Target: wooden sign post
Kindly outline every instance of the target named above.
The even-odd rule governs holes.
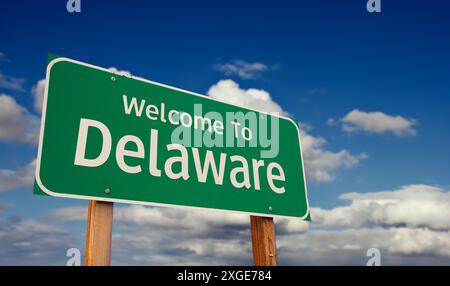
[[[90,200],[88,207],[88,215],[86,239],[85,266],[109,266],[111,259],[112,224],[113,222],[113,203],[111,202],[96,201]]]
[[[251,224],[252,245],[254,266],[278,266],[277,258],[276,243],[274,222],[272,217],[250,216]]]

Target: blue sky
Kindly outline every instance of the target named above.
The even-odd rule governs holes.
[[[403,186],[418,184],[435,187],[448,195],[450,162],[448,120],[450,85],[450,4],[446,1],[404,1],[382,0],[382,13],[367,13],[365,0],[335,1],[81,1],[82,12],[70,14],[65,9],[66,1],[7,1],[0,5],[0,93],[11,97],[33,117],[41,116],[34,106],[33,86],[44,77],[48,52],[104,67],[114,67],[148,79],[204,94],[221,80],[232,79],[243,91],[252,88],[265,90],[282,109],[305,124],[307,135],[326,140],[316,151],[338,154],[343,150],[349,153],[343,160],[357,160],[347,165],[342,161],[328,171],[330,180],[308,178],[309,197],[312,207],[331,209],[347,204],[338,198],[341,194],[354,192],[361,193],[399,190]],[[14,205],[0,212],[0,217],[7,220],[11,215],[57,225],[74,238],[76,246],[82,248],[84,221],[59,223],[49,214],[52,210],[86,205],[83,201],[40,197],[31,195],[31,186],[23,185],[0,193],[0,205]],[[36,158],[36,144],[0,139],[0,170],[19,170]],[[394,122],[397,115],[412,124],[408,133],[396,134],[390,125],[378,133],[372,128],[361,130],[361,121],[343,120],[352,110],[362,111],[371,121],[370,112],[381,112]],[[235,65],[239,60],[247,63],[260,63],[266,67],[261,71],[253,70],[250,79],[219,69],[227,63]],[[450,256],[439,255],[422,259],[431,263],[450,263]],[[414,263],[400,256],[390,258],[393,264]],[[346,124],[358,127],[356,131],[344,131]],[[54,263],[60,259],[50,255],[47,263]],[[231,258],[223,263],[242,262]],[[18,83],[18,87],[7,86],[12,82]],[[348,263],[360,263],[349,258]],[[120,260],[126,264],[134,261]],[[289,263],[298,263],[294,258]],[[324,261],[333,264],[334,260]]]

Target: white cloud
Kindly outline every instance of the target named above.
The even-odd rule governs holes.
[[[25,79],[21,78],[12,77],[4,74],[0,71],[0,88],[2,88],[17,91],[24,91],[24,87],[23,86],[25,82]]]
[[[348,168],[354,166],[367,157],[366,154],[353,155],[348,150],[344,149],[337,152],[328,151],[323,148],[326,143],[325,139],[309,135],[306,131],[310,130],[309,125],[302,124],[301,136],[302,142],[302,149],[304,157],[305,168],[308,178],[314,181],[325,182],[333,181],[334,176],[334,172],[343,167]],[[245,90],[240,88],[238,84],[231,80],[221,80],[210,88],[207,94],[211,97],[221,101],[270,113],[275,112],[282,115],[288,115],[271,97],[267,91],[252,88]]]
[[[265,64],[257,62],[252,63],[242,60],[238,59],[228,63],[214,65],[215,69],[221,72],[226,76],[234,76],[234,75],[246,80],[251,79],[255,79],[259,77],[262,73],[268,70],[268,66]]]
[[[37,112],[41,113],[42,111],[44,94],[45,90],[46,80],[44,79],[40,79],[32,88],[32,94],[34,98],[34,108]]]
[[[417,133],[414,127],[416,124],[416,119],[409,119],[399,116],[394,116],[388,115],[382,112],[366,112],[354,109],[341,119],[342,125],[342,129],[347,132],[365,131],[369,133],[382,134],[390,132],[399,137],[409,136],[413,136]]]
[[[125,76],[130,77],[132,76],[131,72],[124,70],[120,70],[114,67],[107,68],[110,70],[110,71],[116,74],[122,75]]]
[[[313,224],[295,219],[275,219],[280,263],[296,265],[310,264],[331,265],[341,264],[364,265],[367,260],[366,250],[375,246],[381,250],[383,263],[396,265],[407,264],[450,264],[450,226],[448,221],[449,203],[449,192],[437,187],[422,185],[408,185],[397,190],[369,193],[350,193],[342,195],[341,199],[352,199],[348,213],[336,215],[342,207],[337,207],[327,211],[312,208]],[[121,264],[206,264],[210,265],[223,264],[251,264],[251,247],[248,215],[237,215],[218,212],[130,206],[118,211],[114,224],[121,228],[120,233],[114,237],[114,242],[119,250],[115,250]],[[380,220],[380,212],[369,206],[377,204],[386,211]],[[369,211],[361,212],[360,203],[368,207]],[[418,208],[415,202],[422,202],[422,207]],[[364,223],[358,223],[359,218],[363,217]]]
[[[127,205],[125,206],[115,207],[114,212],[115,223],[124,224],[131,223],[141,225],[151,225],[166,229],[180,228],[196,231],[206,231],[212,227],[223,227],[229,225],[241,227],[246,227],[250,221],[248,215],[221,211],[201,210],[167,207],[150,207],[139,205]],[[66,222],[73,221],[86,220],[87,206],[77,206],[75,207],[67,207],[56,209],[47,214],[52,218]],[[301,220],[291,219],[280,219],[280,223],[284,230],[292,232],[302,232],[306,231],[309,224]]]
[[[198,230],[219,224],[221,225],[232,224],[246,224],[249,216],[238,214],[219,212],[213,212],[202,210],[189,210],[177,208],[161,207],[147,207],[140,205],[129,205],[124,207],[116,207],[114,211],[115,223],[132,223],[146,225],[154,225],[163,228],[172,228],[181,225],[185,228],[192,228]],[[50,217],[66,221],[74,221],[81,220],[86,218],[87,208],[83,207],[70,207],[62,208],[49,212]]]
[[[311,210],[313,224],[296,219],[275,219],[279,260],[281,265],[365,265],[368,259],[366,250],[373,247],[380,249],[382,265],[449,265],[450,258],[449,192],[437,187],[425,185],[407,185],[396,190],[368,193],[346,193],[340,198],[352,201],[349,205],[336,207],[328,210],[317,208]],[[175,208],[133,206],[116,206],[114,211],[113,264],[141,265],[251,265],[251,240],[249,216],[245,215],[202,210],[190,210]],[[63,221],[86,220],[86,207],[72,207],[57,210],[50,213],[50,217]]]
[[[363,153],[356,155],[351,154],[348,150],[344,149],[337,152],[328,151],[323,148],[326,143],[326,140],[320,137],[316,137],[309,134],[302,130],[301,131],[301,140],[305,166],[305,171],[309,179],[320,182],[328,182],[334,180],[334,172],[342,168],[349,168],[355,166],[362,160],[366,159],[367,155]]]
[[[39,118],[31,114],[22,106],[17,103],[14,98],[5,94],[0,94],[0,141],[24,143],[37,143],[38,130],[39,126]]]
[[[412,227],[410,228],[424,227],[435,230],[450,230],[450,192],[447,192],[440,188],[426,185],[407,185],[397,190],[369,193],[347,193],[340,196],[341,199],[350,200],[352,204],[342,207],[338,207],[331,210],[326,210],[316,209],[314,212],[313,220],[322,225],[329,226],[362,227],[379,226],[391,227],[400,226]]]
[[[373,227],[375,228],[341,229],[312,230],[301,235],[290,235],[282,236],[277,239],[280,261],[290,265],[355,265],[364,266],[369,258],[365,252],[370,248],[378,248],[381,253],[381,265],[450,265],[450,231],[441,232],[424,228],[391,228]]]
[[[250,232],[249,228],[250,220],[248,215],[228,213],[219,211],[191,210],[177,208],[147,207],[136,205],[115,207],[114,212],[113,255],[114,264],[126,264],[178,265],[187,264],[192,265],[251,264],[251,253]],[[48,213],[49,218],[65,222],[81,221],[86,220],[87,210],[85,206],[61,208]],[[308,223],[300,220],[290,219],[281,219],[276,222],[279,233],[304,233],[308,228]]]
[[[147,207],[136,205],[127,206],[115,207],[114,212],[113,256],[113,264],[118,265],[122,264],[143,265],[178,265],[187,264],[191,265],[206,264],[217,265],[226,264],[231,261],[249,264],[250,259],[242,253],[250,253],[249,238],[243,244],[242,236],[249,237],[249,216],[245,215],[174,208]],[[63,222],[81,220],[86,220],[87,210],[85,206],[58,209],[49,213],[49,217]]]
[[[251,88],[246,90],[241,88],[237,83],[232,80],[221,80],[213,86],[212,85],[206,94],[211,97],[218,100],[229,103],[250,108],[257,110],[272,113],[270,112],[274,112],[283,115],[288,115],[275,101],[273,101],[270,95],[267,91],[260,89]]]
[[[67,248],[77,246],[76,241],[72,235],[67,231],[59,227],[49,224],[34,220],[25,220],[16,216],[5,219],[0,219],[0,265],[57,265],[64,266],[67,259],[66,255]]]
[[[32,187],[34,180],[34,172],[36,163],[34,159],[33,161],[26,165],[16,170],[4,169],[0,169],[0,193],[26,187]]]

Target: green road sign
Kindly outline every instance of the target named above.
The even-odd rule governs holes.
[[[197,94],[132,76],[115,73],[109,70],[65,58],[57,58],[48,63],[36,173],[35,192],[60,197],[155,205],[171,205],[224,210],[266,216],[282,216],[308,219],[309,211],[298,125],[291,119],[228,104]]]

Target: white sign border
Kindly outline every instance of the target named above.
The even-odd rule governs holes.
[[[300,217],[295,216],[273,215],[262,213],[258,213],[221,209],[202,207],[170,204],[162,203],[146,202],[130,200],[80,195],[68,194],[53,192],[44,186],[40,178],[40,170],[43,139],[45,124],[48,90],[51,69],[56,63],[64,61],[70,62],[111,73],[113,75],[127,76],[125,75],[117,74],[108,69],[89,64],[63,57],[59,57],[49,62],[47,66],[46,73],[45,89],[43,101],[43,106],[41,116],[41,121],[37,159],[36,163],[35,178],[37,184],[42,191],[51,196],[58,197],[91,200],[103,201],[130,204],[145,205],[163,207],[172,207],[188,209],[192,209],[211,210],[220,212],[224,212],[257,216],[283,218],[291,218],[304,219],[310,214],[310,210],[308,196],[302,149],[300,137],[300,130],[298,125],[291,118],[278,115],[271,114],[267,112],[260,111],[250,108],[232,104],[214,99],[200,94],[174,87],[142,78],[138,77],[130,76],[130,78],[140,81],[190,94],[232,106],[242,108],[269,115],[274,116],[288,120],[294,124],[298,132],[298,136],[300,149],[304,185],[307,208],[304,216]]]

